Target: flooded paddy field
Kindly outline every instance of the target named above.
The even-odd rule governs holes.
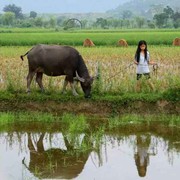
[[[45,179],[59,179],[96,180],[125,179],[123,180],[142,179],[152,180],[153,179],[174,180],[180,177],[179,167],[180,163],[180,119],[178,115],[125,115],[106,118],[92,118],[81,115],[65,114],[61,116],[55,116],[50,114],[44,113],[39,114],[35,113],[30,114],[26,113],[0,113],[0,179],[6,180]]]

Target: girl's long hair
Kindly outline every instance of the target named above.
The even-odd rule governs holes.
[[[140,40],[138,44],[138,45],[135,56],[135,59],[138,63],[140,59],[140,53],[141,51],[140,46],[144,44],[146,47],[144,51],[145,53],[145,60],[147,60],[147,50],[148,52],[147,48],[147,44],[145,40]]]

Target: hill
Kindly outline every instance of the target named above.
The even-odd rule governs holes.
[[[160,13],[162,12],[164,7],[168,6],[172,8],[175,11],[179,11],[180,7],[180,1],[178,0],[140,0],[130,0],[130,1],[118,6],[117,8],[107,11],[107,14],[109,14],[109,16],[120,18],[131,18],[134,16],[142,16],[151,19],[154,15],[155,14]]]

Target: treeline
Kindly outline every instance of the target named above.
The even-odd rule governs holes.
[[[154,15],[153,19],[148,20],[145,17],[139,16],[134,17],[128,16],[128,12],[124,18],[105,17],[107,18],[101,17],[97,18],[94,21],[85,19],[80,20],[75,18],[68,20],[70,19],[66,16],[54,15],[39,15],[36,11],[32,11],[28,14],[23,14],[22,12],[22,8],[18,7],[14,4],[9,4],[11,5],[8,5],[3,8],[3,12],[0,16],[0,27],[18,27],[23,28],[34,27],[55,28],[59,29],[60,28],[64,28],[62,29],[66,30],[70,28],[80,28],[80,27],[85,29],[96,28],[108,29],[113,28],[180,28],[180,12],[175,12],[172,8],[168,6],[163,9],[163,12]]]

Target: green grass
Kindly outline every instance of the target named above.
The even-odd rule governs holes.
[[[0,91],[0,100],[3,101],[14,101],[25,102],[30,101],[39,102],[43,102],[51,100],[58,102],[66,102],[70,101],[74,102],[83,101],[89,101],[87,102],[93,101],[97,101],[117,103],[121,103],[127,101],[135,101],[140,100],[150,102],[154,102],[160,99],[169,99],[169,95],[168,97],[164,96],[164,93],[123,93],[119,94],[111,93],[113,94],[108,93],[102,94],[92,94],[92,98],[90,99],[85,99],[82,93],[79,96],[75,97],[71,94],[69,94],[63,95],[56,91],[57,92],[47,92],[43,93],[35,91],[30,94],[28,94],[25,92],[14,92]],[[175,100],[179,97],[178,93],[175,99],[174,97],[175,101],[180,100],[179,99]]]
[[[152,93],[144,92],[138,93],[134,92],[134,93],[130,92],[130,93],[126,92],[122,93],[108,93],[110,92],[104,93],[94,92],[91,99],[85,99],[83,93],[81,92],[78,97],[77,95],[76,97],[71,94],[71,92],[68,93],[64,95],[54,90],[53,92],[47,91],[44,93],[39,92],[41,91],[34,91],[30,94],[25,93],[27,92],[21,91],[0,91],[0,101],[12,101],[25,102],[29,101],[40,102],[50,101],[52,100],[58,102],[71,102],[69,101],[76,102],[83,101],[92,102],[90,101],[97,102],[107,102],[115,104],[121,104],[125,102],[141,101],[150,102],[155,102],[159,100],[166,100],[174,102],[179,102],[180,100],[180,90],[179,86],[174,88],[170,88],[163,92],[150,92]]]
[[[81,31],[63,32],[65,31],[57,32],[44,30],[38,30],[34,29],[28,31],[26,28],[23,32],[23,30],[12,30],[12,33],[9,28],[9,32],[5,33],[7,32],[4,30],[0,34],[0,45],[3,46],[30,46],[41,43],[42,44],[56,44],[76,46],[82,46],[83,42],[86,38],[90,38],[97,46],[116,46],[119,39],[126,39],[129,45],[136,45],[139,40],[144,39],[148,42],[149,45],[172,45],[172,41],[177,37],[180,37],[180,32],[176,30],[170,30],[166,31],[162,30],[126,30],[114,31],[110,30],[104,31],[99,30],[91,31]]]
[[[66,132],[67,131],[70,133],[82,133],[88,129],[87,118],[82,114],[77,116],[77,115],[66,113],[65,112],[62,116],[62,120],[60,121],[63,123],[64,131],[66,128]]]
[[[65,32],[63,33],[70,32],[75,32],[73,33],[81,32],[88,33],[86,32],[94,33],[92,32],[96,33],[107,32],[105,33],[122,32],[150,32],[148,31],[155,32],[177,32],[180,30],[178,29],[69,29],[65,31],[63,29],[45,28],[13,28],[9,27],[5,28],[0,27],[0,33],[19,33],[26,32],[24,33],[35,32],[57,32],[58,29],[60,33],[61,32]]]
[[[159,123],[163,123],[162,122],[170,127],[177,126],[175,127],[179,127],[180,125],[180,117],[176,115],[168,115],[164,114],[154,115],[144,115],[144,116],[136,114],[123,114],[125,115],[121,115],[109,118],[108,121],[108,125],[109,129],[112,129],[117,128],[122,126],[131,125],[145,124],[149,124],[153,122]]]
[[[84,114],[77,115],[70,113],[64,113],[61,115],[54,115],[50,113],[36,112],[1,112],[0,115],[0,125],[3,126],[8,124],[29,123],[31,123],[29,125],[33,124],[34,122],[45,123],[44,126],[49,125],[52,123],[61,123],[61,127],[63,130],[63,132],[67,132],[73,134],[77,133],[80,134],[89,131],[92,127],[92,129],[96,129],[100,131],[104,131],[105,129],[109,130],[123,126],[129,125],[148,124],[155,122],[163,123],[171,127],[174,126],[180,127],[180,117],[177,115],[173,115],[161,114],[157,115],[151,114],[153,115],[147,114],[143,115],[137,114],[123,114],[116,116],[102,119],[104,120],[102,122],[101,118],[98,118],[98,117],[94,119],[94,118],[83,115]]]
[[[45,113],[35,112],[31,113],[27,112],[19,112],[15,113],[11,112],[1,112],[0,115],[0,123],[1,125],[9,123],[24,122],[55,122],[58,118],[49,113]]]

